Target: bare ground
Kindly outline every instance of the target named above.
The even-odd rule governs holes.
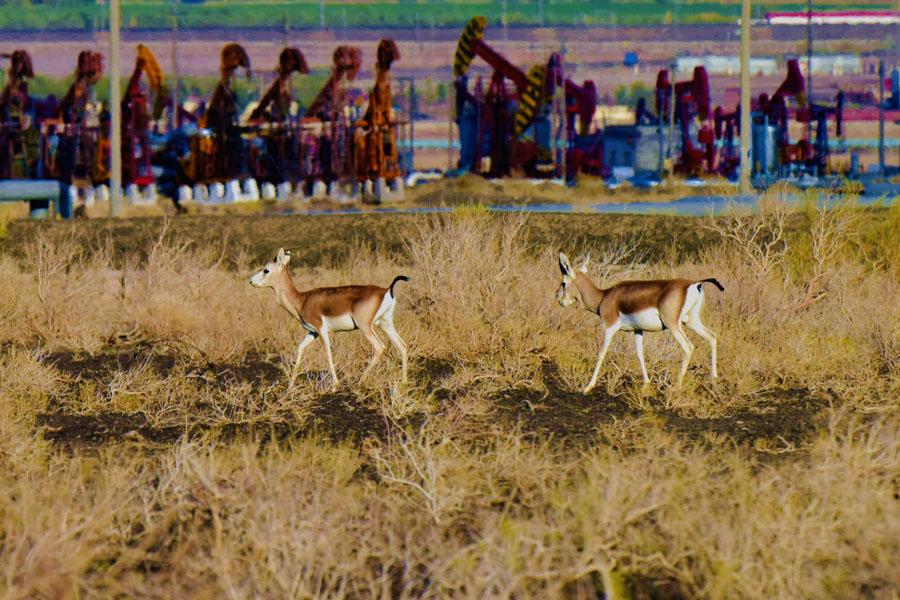
[[[724,436],[739,445],[777,447],[790,451],[802,447],[822,426],[827,401],[809,390],[783,388],[723,418],[693,418],[671,408],[661,389],[639,401],[598,391],[586,396],[563,386],[556,376],[556,364],[545,363],[542,374],[543,390],[508,389],[495,393],[490,414],[479,417],[507,429],[517,428],[532,438],[580,446],[596,442],[599,423],[643,417],[658,419],[686,440],[701,443],[713,436]],[[419,215],[368,215],[342,216],[291,216],[181,217],[168,221],[169,235],[194,244],[216,248],[229,268],[242,269],[270,259],[279,245],[294,249],[295,261],[307,267],[343,262],[352,244],[367,244],[402,261],[405,255],[404,234],[423,219]],[[314,435],[357,444],[370,437],[385,438],[389,426],[379,412],[345,388],[337,393],[321,393],[302,413],[283,413],[276,424],[228,423],[201,414],[192,426],[153,426],[143,414],[112,412],[80,416],[66,411],[66,397],[57,398],[38,421],[46,439],[65,446],[95,446],[131,438],[165,446],[185,436],[212,434],[225,441],[244,436],[285,437]],[[590,248],[635,236],[640,238],[650,260],[666,257],[684,260],[719,242],[700,219],[651,216],[566,215],[543,214],[530,216],[525,234],[535,249],[554,244]],[[215,388],[250,382],[254,389],[283,385],[284,373],[273,358],[252,353],[237,365],[200,362],[170,345],[125,344],[115,339],[100,353],[92,356],[60,352],[45,358],[71,383],[64,395],[76,394],[82,381],[101,388],[109,385],[114,375],[146,361],[158,372],[166,372],[180,364]],[[115,263],[130,255],[144,256],[165,225],[160,218],[121,220],[94,220],[74,222],[13,221],[1,250],[23,258],[27,242],[39,233],[75,236],[86,248],[111,243]],[[427,390],[455,368],[449,357],[433,357],[410,364],[413,382]],[[448,391],[431,389],[439,397]]]
[[[783,449],[801,448],[825,423],[822,413],[828,401],[808,390],[788,389],[769,393],[763,400],[723,418],[690,418],[667,407],[658,390],[648,398],[646,407],[639,407],[623,397],[596,391],[588,395],[566,389],[556,378],[554,364],[545,364],[543,376],[546,391],[508,389],[495,393],[491,412],[479,418],[508,430],[516,429],[535,441],[551,440],[576,447],[597,443],[598,424],[623,419],[656,418],[691,443],[701,443],[713,436],[723,436],[751,448],[759,442],[779,441]],[[151,425],[143,414],[114,412],[86,415],[67,413],[65,397],[59,397],[37,421],[47,440],[69,447],[88,447],[132,439],[166,446],[184,437],[213,434],[225,442],[250,436],[277,439],[315,435],[329,440],[358,444],[371,437],[386,439],[390,426],[379,412],[346,388],[336,393],[322,393],[306,408],[302,418],[287,411],[274,424],[217,422],[211,415],[209,421],[184,427]],[[151,347],[137,348],[111,347],[95,357],[59,351],[45,359],[72,382],[63,395],[74,395],[82,381],[105,387],[116,373],[146,361],[162,372],[180,363],[189,365],[212,386],[222,387],[248,381],[262,387],[284,385],[284,375],[275,363],[255,354],[236,365],[192,363],[188,356],[156,353]],[[452,360],[426,359],[410,368],[414,385],[429,386],[451,373],[455,365]],[[450,395],[444,390],[430,390],[440,398]]]

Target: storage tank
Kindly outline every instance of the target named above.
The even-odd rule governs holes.
[[[752,123],[751,147],[752,169],[752,174],[768,174],[775,175],[778,171],[778,147],[777,142],[780,137],[780,127],[765,122],[761,123]]]

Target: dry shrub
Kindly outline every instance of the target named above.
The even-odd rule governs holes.
[[[895,305],[900,288],[895,267],[879,259],[892,253],[859,227],[859,208],[742,215],[710,222],[732,235],[728,243],[690,258],[647,264],[624,243],[593,251],[592,276],[605,285],[627,277],[717,277],[727,291],[707,289],[704,319],[719,335],[721,379],[709,383],[706,345],[699,342],[683,391],[667,387],[681,352],[665,333],[646,337],[648,366],[657,389],[642,397],[632,339],[622,334],[602,371],[608,392],[623,396],[637,411],[597,422],[588,441],[547,439],[494,417],[496,393],[517,387],[554,393],[544,374],[550,372],[565,389],[581,389],[597,356],[599,319],[558,305],[553,294],[559,282],[555,248],[530,247],[522,238],[523,215],[492,217],[472,210],[426,219],[409,236],[407,258],[391,257],[358,243],[340,264],[293,271],[299,288],[356,282],[389,283],[397,273],[412,277],[398,289],[397,327],[412,348],[411,385],[398,386],[396,355],[375,371],[370,388],[353,397],[320,395],[315,386],[325,361],[319,343],[303,358],[307,380],[286,391],[284,379],[249,381],[232,376],[220,362],[234,365],[253,351],[276,353],[289,366],[302,333],[270,296],[247,285],[251,265],[226,270],[218,257],[162,234],[144,262],[134,259],[115,272],[107,255],[63,260],[35,244],[24,266],[0,257],[8,292],[0,306],[0,443],[0,594],[12,597],[594,598],[672,596],[707,598],[889,598],[900,593],[895,564],[900,551],[900,424],[897,413],[900,326]],[[144,415],[151,426],[182,426],[193,433],[168,448],[123,441],[100,449],[53,448],[34,427],[38,413],[50,410],[88,415],[122,411]],[[721,427],[691,436],[672,428],[663,407],[681,417],[730,419],[736,411],[771,410],[765,399],[829,401],[824,429],[805,438],[737,444]],[[166,372],[141,359],[103,379],[79,381],[62,378],[33,345],[93,349],[122,323],[133,323],[142,336],[178,358]],[[273,427],[229,439],[214,428],[223,423],[307,423],[316,404],[332,407],[379,410],[389,425],[388,434],[355,447],[314,437],[279,439]],[[371,351],[362,336],[349,334],[335,339],[336,362],[346,380],[361,371]],[[53,298],[80,298],[94,281],[94,304],[79,311],[53,304]],[[40,288],[49,303],[32,302]]]
[[[25,277],[17,276],[22,285],[15,290],[23,299],[18,302],[25,308],[16,317],[25,326],[15,333],[27,339],[36,339],[51,347],[78,348],[90,352],[96,352],[111,334],[109,314],[114,305],[114,282],[109,273],[109,246],[99,246],[86,251],[71,234],[53,237],[40,235],[25,245]]]
[[[207,361],[236,362],[250,350],[262,350],[259,338],[280,337],[271,327],[268,309],[246,280],[236,278],[222,268],[223,255],[212,248],[195,249],[190,242],[171,238],[164,227],[149,253],[145,267],[123,273],[122,321],[136,322],[148,339],[179,344],[187,355],[198,355]]]
[[[516,387],[532,385],[545,349],[545,342],[524,324],[543,323],[551,308],[547,292],[551,285],[547,270],[530,258],[528,246],[522,238],[522,230],[527,218],[525,214],[511,215],[497,219],[484,212],[471,210],[425,220],[411,236],[407,244],[416,277],[410,282],[415,294],[413,309],[417,318],[418,338],[428,340],[430,355],[452,356],[458,360],[477,364],[485,381],[492,379]]]

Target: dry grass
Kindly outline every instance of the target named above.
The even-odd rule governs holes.
[[[103,242],[88,248],[71,234],[35,236],[20,255],[0,255],[0,491],[0,595],[11,598],[105,598],[109,597],[278,598],[895,598],[900,592],[896,566],[900,553],[900,325],[896,235],[900,211],[864,212],[852,206],[788,213],[776,199],[758,211],[704,222],[722,241],[691,254],[674,247],[650,260],[639,238],[623,234],[604,247],[552,247],[528,241],[529,217],[491,215],[473,208],[413,221],[402,253],[380,252],[361,242],[345,252],[346,260],[293,271],[298,287],[389,280],[401,273],[412,279],[398,286],[397,328],[411,348],[411,382],[398,386],[399,358],[390,351],[365,388],[328,396],[324,353],[317,343],[306,352],[300,384],[286,390],[286,376],[301,332],[267,294],[246,283],[256,264],[202,248],[164,228],[142,253],[121,259]],[[626,277],[718,277],[727,291],[709,291],[704,320],[720,335],[720,381],[708,380],[708,349],[700,342],[682,391],[669,386],[681,352],[668,335],[647,336],[647,358],[654,389],[643,395],[632,341],[622,334],[609,353],[597,395],[585,400],[577,394],[590,374],[599,344],[597,317],[559,307],[552,296],[559,279],[554,255],[561,249],[575,255],[592,250],[592,278],[607,283]],[[346,382],[361,374],[371,349],[358,333],[334,338],[335,361]],[[54,442],[74,420],[132,419],[141,425],[98,442],[70,437]],[[327,416],[340,413],[344,432],[322,426]]]

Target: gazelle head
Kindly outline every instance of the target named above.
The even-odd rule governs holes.
[[[587,273],[590,256],[589,253],[576,271],[572,266],[567,256],[563,253],[559,253],[559,265],[562,276],[562,281],[557,293],[557,299],[561,306],[568,307],[577,301],[582,304],[584,304],[581,291],[579,287],[576,283],[577,278],[582,276]]]
[[[274,261],[266,264],[263,269],[256,273],[250,280],[251,285],[258,288],[269,287],[274,287],[278,277],[285,271],[287,265],[290,260],[290,251],[286,251],[281,247]]]

